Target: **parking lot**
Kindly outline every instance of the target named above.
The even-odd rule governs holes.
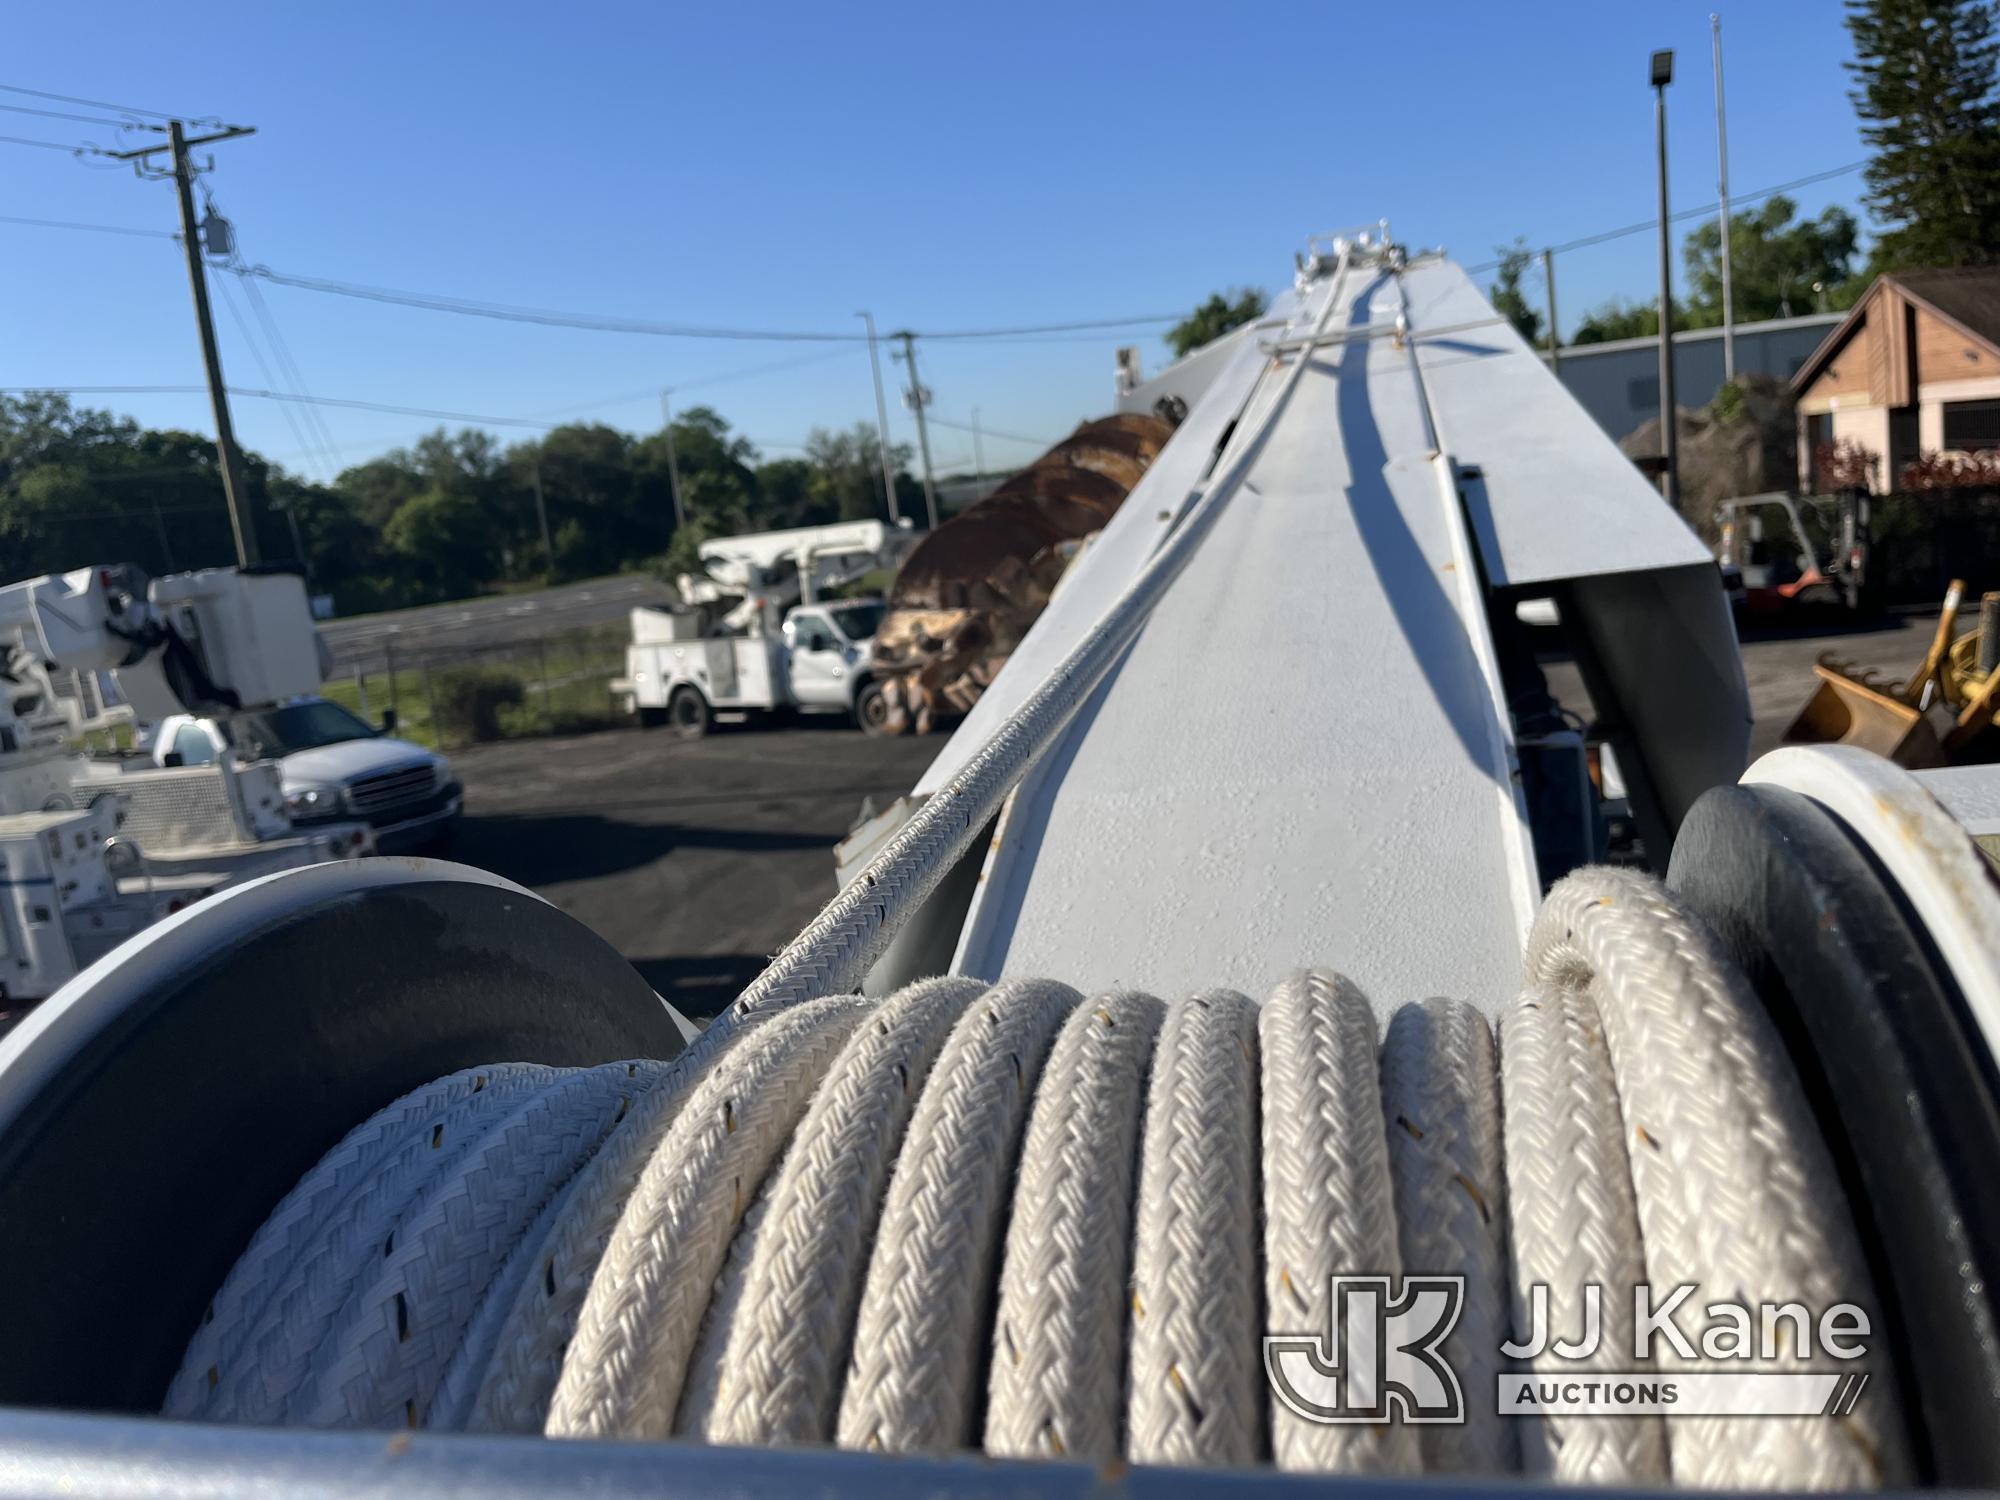
[[[691,1016],[712,1015],[834,894],[832,848],[856,821],[865,798],[882,806],[908,790],[944,741],[941,737],[868,739],[841,720],[778,729],[728,730],[693,743],[635,729],[491,745],[452,756],[467,789],[468,816],[448,857],[495,871],[534,889],[613,943],[661,993]]]
[[[832,847],[856,821],[865,798],[880,807],[909,789],[945,741],[943,736],[867,739],[842,721],[825,720],[782,729],[726,729],[692,744],[634,728],[565,738],[516,741],[460,752],[453,757],[467,787],[468,815],[451,857],[496,871],[536,890],[599,933],[688,1015],[712,1015],[834,894]],[[1772,746],[1812,685],[1811,664],[1826,650],[1900,678],[1922,657],[1932,622],[1919,616],[1860,633],[1754,639],[1743,648],[1756,722],[1752,757]]]

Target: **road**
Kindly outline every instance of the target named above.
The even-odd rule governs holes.
[[[1887,618],[1874,628],[1837,634],[1753,632],[1742,643],[1742,656],[1754,720],[1750,756],[1752,761],[1775,746],[1815,685],[1812,668],[1819,655],[1826,653],[1900,682],[1923,660],[1935,626],[1934,614]],[[1568,707],[1584,713],[1587,700],[1573,665],[1565,662],[1544,664],[1550,690]]]
[[[655,987],[691,1016],[709,1016],[729,1001],[835,892],[831,848],[853,826],[865,797],[882,806],[909,789],[944,743],[944,736],[867,739],[840,720],[780,729],[728,729],[691,744],[634,729],[557,739],[520,740],[456,753],[452,758],[468,788],[468,814],[451,857],[496,871],[533,888],[593,929],[625,955]],[[1752,756],[1772,747],[1812,686],[1812,661],[1826,650],[1897,677],[1905,676],[1927,646],[1932,622],[1918,617],[1857,634],[1752,640],[1743,652],[1756,720]],[[1559,664],[1550,671],[1552,689],[1576,705],[1574,669]]]
[[[621,620],[634,605],[667,602],[670,591],[665,583],[645,575],[620,575],[513,594],[486,596],[444,604],[321,622],[320,632],[333,653],[337,669],[356,665],[379,666],[386,644],[393,641],[395,651],[461,651],[533,641],[561,632]]]
[[[728,1002],[835,892],[832,848],[856,820],[865,797],[882,807],[908,790],[945,741],[942,736],[868,739],[841,720],[782,729],[728,730],[691,743],[633,729],[559,739],[515,741],[458,753],[452,759],[466,785],[468,814],[448,857],[492,870],[529,886],[609,940],[665,996],[690,1016],[710,1016]]]

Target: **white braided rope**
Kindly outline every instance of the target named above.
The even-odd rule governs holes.
[[[419,1426],[437,1382],[458,1346],[485,1289],[527,1227],[598,1146],[626,1107],[635,1084],[649,1081],[662,1065],[614,1063],[572,1073],[541,1091],[482,1137],[458,1169],[411,1203],[395,1225],[393,1248],[356,1282],[338,1315],[318,1340],[302,1377],[283,1399],[283,1421],[318,1427]]]
[[[1439,1348],[1461,1385],[1465,1420],[1458,1424],[1425,1424],[1418,1430],[1424,1469],[1436,1473],[1509,1473],[1518,1466],[1514,1432],[1496,1409],[1496,1382],[1502,1366],[1499,1348],[1509,1331],[1498,1087],[1491,1033],[1482,1014],[1463,1002],[1435,998],[1403,1007],[1391,1019],[1381,1055],[1382,1095],[1404,1275],[1464,1277],[1464,1301],[1456,1324]]]
[[[836,996],[801,1004],[771,1017],[729,1049],[701,1081],[649,1160],[610,1240],[578,1319],[550,1408],[546,1430],[552,1436],[669,1436],[687,1365],[712,1285],[745,1208],[803,1114],[824,1070],[869,1005],[858,997]]]
[[[729,1048],[755,1028],[761,1018],[753,1015],[713,1026],[675,1058],[581,1174],[545,1229],[532,1230],[524,1239],[537,1241],[498,1330],[465,1426],[476,1432],[541,1433],[579,1314],[615,1228],[640,1175],[694,1089]]]
[[[240,1318],[227,1327],[219,1317],[214,1324],[224,1351],[214,1363],[184,1362],[182,1376],[194,1374],[207,1396],[197,1411],[174,1413],[214,1421],[278,1421],[283,1398],[302,1380],[309,1361],[359,1277],[393,1247],[394,1228],[407,1208],[435,1182],[447,1180],[488,1131],[530,1103],[539,1090],[568,1076],[564,1070],[505,1065],[475,1071],[474,1088],[435,1111],[406,1116],[391,1106],[405,1132],[395,1151],[355,1178],[340,1146],[309,1173],[288,1201],[314,1205],[315,1218],[287,1256],[259,1257],[248,1279],[262,1283],[262,1296],[243,1298]],[[338,1190],[343,1176],[352,1178],[350,1191]]]
[[[1261,1335],[1258,1209],[1257,1007],[1239,993],[1217,989],[1170,1005],[1158,1040],[1146,1104],[1131,1299],[1127,1453],[1136,1462],[1194,1465],[1242,1465],[1256,1462],[1267,1449]]]
[[[1200,1464],[1247,1464],[1272,1451],[1287,1468],[1506,1473],[1522,1437],[1532,1472],[1564,1479],[1658,1482],[1664,1454],[1680,1482],[1807,1486],[1909,1473],[1886,1367],[1851,1420],[1718,1421],[1638,1422],[1499,1423],[1491,1407],[1501,1339],[1524,1332],[1511,1301],[1540,1279],[1552,1285],[1552,1334],[1574,1334],[1578,1282],[1604,1279],[1602,1368],[1629,1367],[1629,1281],[1679,1276],[1723,1288],[1695,1300],[1870,1301],[1836,1181],[1767,1021],[1707,935],[1649,878],[1593,870],[1559,885],[1538,922],[1522,998],[1503,1019],[1504,1091],[1485,1022],[1466,1006],[1436,999],[1395,1014],[1376,1066],[1372,1009],[1356,988],[1329,972],[1295,973],[1260,1007],[1227,991],[1162,1006],[1144,996],[1078,997],[1050,982],[928,981],[877,1004],[846,996],[746,1013],[635,1095],[638,1068],[485,1074],[517,1091],[482,1100],[451,1079],[402,1101],[347,1138],[278,1210],[217,1300],[234,1326],[199,1330],[175,1391],[210,1389],[195,1352],[234,1348],[224,1417],[321,1421],[475,1420],[498,1371],[531,1369],[576,1332],[555,1388],[515,1379],[516,1420],[557,1433],[645,1434],[936,1451],[975,1440],[997,1453]],[[1446,1348],[1472,1418],[1464,1427],[1319,1427],[1267,1406],[1261,1335],[1323,1330],[1328,1276],[1396,1272],[1465,1275],[1469,1298]],[[592,1283],[580,1318],[543,1295],[558,1251]],[[367,1163],[396,1182],[383,1204],[364,1177]],[[310,1335],[280,1340],[288,1308]],[[594,1227],[624,1197],[615,1232]],[[307,1233],[302,1204],[329,1217]]]
[[[1058,1028],[1082,998],[1072,988],[1049,980],[1001,983],[972,1005],[953,1028],[918,1102],[883,1210],[856,1324],[853,1356],[835,1430],[841,1447],[904,1452],[945,1452],[972,1442],[987,1351],[991,1289],[1019,1140],[1041,1067]]]
[[[1583,987],[1532,983],[1502,1018],[1500,1040],[1508,1205],[1513,1249],[1512,1317],[1516,1340],[1527,1339],[1532,1331],[1531,1288],[1545,1288],[1549,1350],[1532,1362],[1533,1373],[1569,1379],[1614,1372],[1645,1373],[1651,1364],[1634,1356],[1633,1288],[1645,1280],[1644,1252],[1611,1065],[1595,1003]],[[1566,1482],[1655,1487],[1668,1478],[1665,1425],[1660,1418],[1523,1414],[1516,1422],[1525,1473]],[[1598,1340],[1587,1354],[1574,1354],[1586,1331],[1585,1288],[1598,1288]],[[1571,1358],[1555,1352],[1559,1340],[1570,1340]]]
[[[1377,1037],[1373,1006],[1345,976],[1310,970],[1287,978],[1260,1009],[1262,1164],[1264,1176],[1264,1296],[1269,1334],[1323,1336],[1331,1329],[1330,1278],[1336,1275],[1397,1276],[1402,1266],[1377,1065]],[[1340,1424],[1309,1421],[1282,1404],[1272,1403],[1272,1452],[1280,1468],[1355,1473],[1415,1473],[1420,1467],[1416,1429],[1403,1424]]]
[[[760,1234],[741,1315],[728,1326],[727,1385],[705,1430],[711,1440],[739,1445],[832,1441],[851,1337],[889,1178],[919,1097],[952,1029],[987,987],[970,979],[942,979],[916,983],[883,1002],[849,1040],[803,1120],[777,1177],[769,1233]]]
[[[1138,1148],[1147,1081],[1165,1006],[1148,994],[1118,993],[1096,997],[1072,1013],[1055,1040],[1038,1088],[1023,1148],[1014,1211],[1006,1242],[996,1310],[984,1444],[989,1453],[1105,1462],[1122,1454],[1126,1341]]]
[[[468,1069],[437,1080],[397,1100],[346,1135],[297,1184],[254,1235],[211,1302],[171,1384],[162,1410],[169,1416],[193,1420],[208,1414],[209,1394],[275,1291],[302,1253],[359,1190],[381,1190],[380,1178],[408,1172],[406,1162],[436,1159],[418,1135],[418,1126],[449,1129],[455,1146],[466,1114],[496,1108],[499,1102],[540,1086],[554,1070],[524,1065]]]
[[[1529,982],[1592,989],[1605,1030],[1625,1127],[1648,1278],[1662,1301],[1678,1286],[1697,1285],[1688,1303],[1797,1303],[1817,1311],[1844,1302],[1862,1305],[1875,1329],[1882,1326],[1841,1186],[1772,1022],[1711,934],[1657,882],[1625,871],[1595,870],[1567,877],[1552,889],[1530,934]],[[1774,1360],[1684,1358],[1665,1342],[1656,1350],[1662,1369],[1869,1371],[1871,1381],[1848,1418],[1684,1418],[1669,1425],[1668,1442],[1674,1480],[1705,1487],[1855,1488],[1905,1482],[1911,1472],[1892,1374],[1876,1355],[1857,1363],[1832,1359],[1817,1347],[1805,1358],[1789,1342]]]
[[[730,1330],[742,1311],[750,1286],[750,1269],[770,1211],[782,1167],[767,1174],[743,1216],[715,1282],[688,1365],[688,1371],[676,1414],[674,1430],[676,1437],[710,1437],[723,1390]]]

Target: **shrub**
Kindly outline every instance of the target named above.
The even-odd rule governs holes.
[[[434,727],[441,743],[448,740],[487,742],[503,736],[502,711],[521,708],[527,695],[521,679],[511,671],[500,667],[472,665],[440,669],[434,674],[433,687],[438,724]]]

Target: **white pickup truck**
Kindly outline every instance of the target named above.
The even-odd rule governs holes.
[[[632,610],[633,639],[627,650],[626,675],[611,684],[644,726],[666,726],[683,739],[704,735],[714,717],[791,710],[807,713],[848,713],[866,734],[881,733],[887,709],[872,669],[872,641],[885,610],[879,599],[806,603],[790,609],[778,634],[702,636],[698,614],[647,607]]]
[[[173,714],[160,722],[153,740],[151,755],[158,766],[209,764],[229,748],[249,759],[275,761],[281,770],[284,805],[295,828],[356,821],[370,825],[378,852],[403,852],[447,841],[462,811],[462,789],[445,758],[412,742],[392,737],[392,717],[378,730],[342,706],[318,697],[304,697],[223,718]]]

